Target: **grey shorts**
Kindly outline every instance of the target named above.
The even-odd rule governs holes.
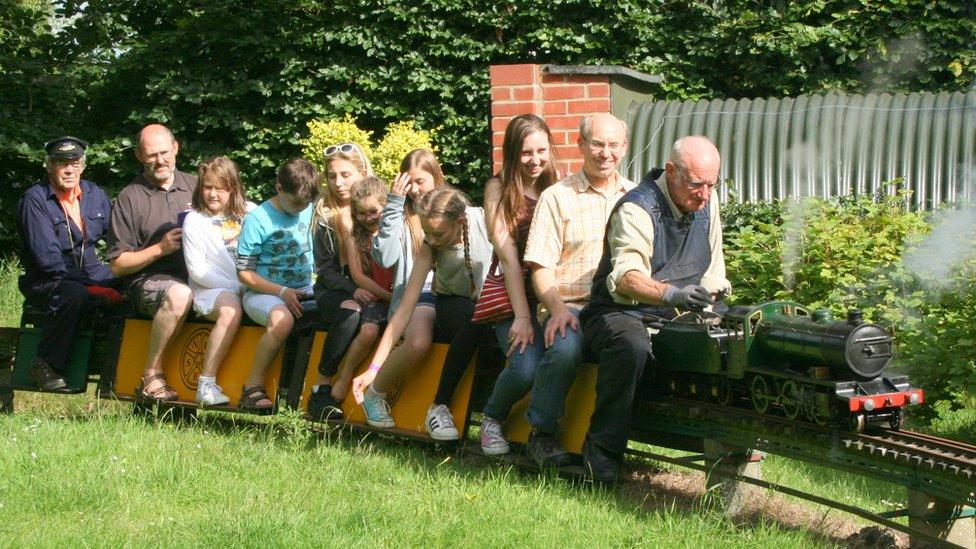
[[[129,297],[134,309],[138,312],[152,317],[161,307],[167,292],[173,285],[188,285],[185,281],[167,274],[152,274],[133,282],[129,289]]]

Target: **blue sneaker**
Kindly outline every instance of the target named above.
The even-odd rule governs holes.
[[[367,391],[364,397],[363,406],[366,416],[366,421],[369,426],[386,429],[395,428],[395,423],[390,413],[390,407],[385,397],[378,394],[372,391]]]

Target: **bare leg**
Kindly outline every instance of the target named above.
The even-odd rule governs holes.
[[[204,362],[201,375],[209,377],[216,377],[219,368],[227,353],[242,319],[243,313],[240,297],[230,292],[223,292],[217,298],[212,312],[206,317],[215,323],[210,333],[204,357]]]
[[[333,399],[340,401],[345,397],[351,380],[357,366],[368,356],[380,334],[379,324],[367,323],[361,326],[358,334],[351,343],[335,377],[333,383],[331,395]]]
[[[162,374],[162,358],[163,354],[174,335],[182,326],[185,319],[190,310],[193,296],[192,291],[187,285],[175,284],[168,289],[161,306],[154,315],[150,336],[148,357],[143,376],[148,377],[155,374]],[[157,386],[158,381],[150,384],[151,388]]]
[[[410,323],[404,333],[404,341],[390,353],[383,366],[372,384],[374,392],[385,393],[393,382],[407,373],[426,357],[431,347],[433,336],[435,313],[434,307],[419,307],[414,311]]]
[[[313,385],[332,385],[333,381],[332,376],[327,376],[319,372]],[[355,311],[360,311],[360,306],[355,300],[348,300],[342,302],[339,306],[343,309]],[[350,346],[353,344],[350,341]],[[341,369],[341,362],[339,367]],[[347,348],[347,354],[349,352]]]
[[[260,340],[257,346],[250,375],[246,381],[245,387],[250,387],[256,385],[263,385],[266,371],[290,333],[294,322],[293,316],[284,304],[276,306],[269,312],[267,330]]]

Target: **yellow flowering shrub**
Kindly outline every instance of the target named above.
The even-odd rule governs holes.
[[[437,153],[433,143],[434,132],[416,128],[413,121],[394,122],[387,126],[384,136],[375,146],[371,140],[373,132],[360,129],[351,115],[346,114],[342,119],[316,119],[308,122],[309,136],[301,142],[304,156],[320,169],[324,171],[324,149],[331,145],[346,143],[357,143],[362,147],[373,168],[376,175],[390,182],[398,173],[401,160],[409,152],[418,148],[425,148]]]
[[[335,119],[323,120],[319,119],[311,120],[306,124],[310,133],[308,137],[302,141],[302,154],[320,170],[324,170],[324,151],[327,146],[346,143],[358,143],[368,158],[373,159],[371,139],[372,133],[361,129],[357,126],[355,118],[348,114],[341,119]]]
[[[411,151],[418,148],[424,148],[437,153],[432,141],[432,132],[417,129],[412,121],[394,122],[387,126],[384,137],[375,148],[373,168],[376,175],[388,181],[392,181],[399,172],[400,164],[404,156]]]

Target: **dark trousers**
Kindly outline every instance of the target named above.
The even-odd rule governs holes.
[[[447,340],[451,343],[444,362],[434,403],[450,406],[455,391],[467,367],[475,353],[492,334],[491,325],[474,323],[471,319],[476,304],[472,299],[460,296],[444,295],[436,295],[436,303],[435,336],[442,341]],[[479,364],[483,361],[479,357]]]
[[[638,382],[651,353],[650,339],[643,322],[622,312],[608,312],[590,317],[583,327],[584,344],[599,357],[596,391],[596,402],[587,436],[591,443],[595,443],[606,452],[618,456],[622,455],[626,448],[630,429],[632,405]]]
[[[35,356],[42,360],[56,370],[62,372],[67,362],[73,340],[77,330],[79,319],[90,303],[90,297],[84,285],[76,281],[60,280],[62,281],[41,282],[33,284],[24,290],[25,302],[30,305],[44,310],[44,322],[41,328],[41,336]]]
[[[322,317],[330,323],[317,371],[322,375],[329,377],[336,375],[340,363],[352,341],[358,333],[360,324],[360,311],[347,309],[340,307],[342,302],[353,299],[352,295],[345,292],[334,290],[328,290],[315,296],[316,303]]]

